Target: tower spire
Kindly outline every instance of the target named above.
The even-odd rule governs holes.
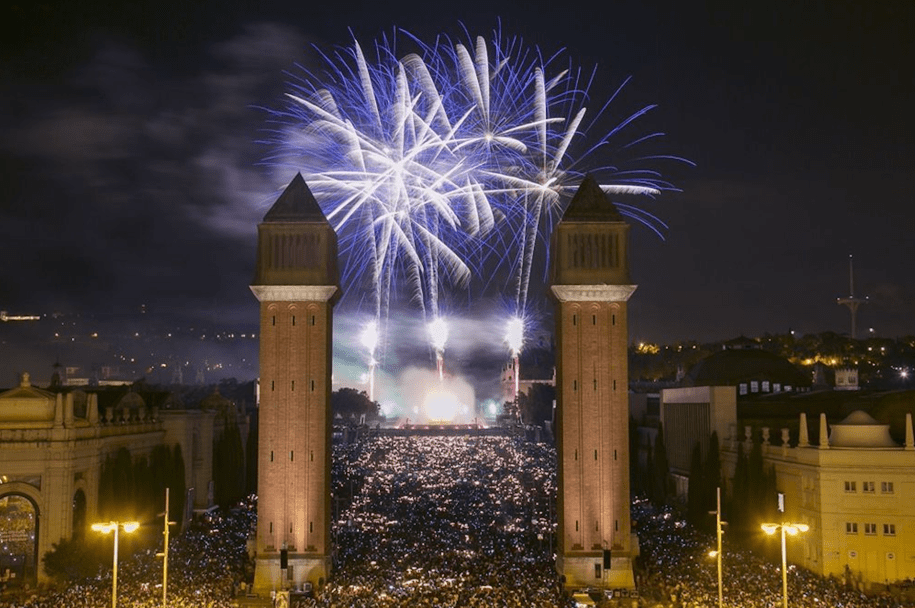
[[[332,311],[339,288],[337,237],[301,176],[297,174],[258,226],[257,264],[251,290],[260,302],[258,480],[257,531],[254,588],[259,594],[307,582],[319,589],[331,572],[330,501],[331,422],[330,405],[331,383]]]
[[[554,231],[550,275],[556,311],[557,360],[556,365],[557,407],[558,497],[559,543],[556,568],[565,578],[565,587],[599,586],[608,589],[630,589],[635,586],[632,567],[633,549],[629,492],[628,433],[627,301],[636,288],[630,279],[628,253],[629,225],[593,179],[586,177]]]
[[[837,298],[837,304],[847,306],[851,314],[851,338],[856,340],[856,316],[859,305],[869,302],[867,297],[862,298],[854,296],[853,255],[849,254],[849,281],[850,287],[849,292],[849,296],[845,298]]]

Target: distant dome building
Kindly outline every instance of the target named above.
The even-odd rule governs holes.
[[[899,446],[890,437],[889,424],[882,424],[865,412],[858,410],[848,415],[842,422],[833,425],[829,437],[829,444],[831,448],[895,448]]]
[[[695,365],[682,381],[682,386],[736,386],[738,397],[756,394],[763,394],[809,390],[812,383],[811,378],[783,357],[761,349],[759,344],[747,338],[739,338],[724,344],[722,350],[707,357]]]

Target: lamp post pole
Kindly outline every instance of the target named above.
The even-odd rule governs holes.
[[[113,528],[114,534],[113,567],[112,576],[112,608],[116,608],[117,600],[117,577],[119,534],[119,527],[116,523]]]
[[[722,537],[723,531],[722,527],[727,524],[721,520],[721,490],[720,486],[716,490],[716,511],[713,512],[716,516],[716,524],[717,546],[716,550],[710,551],[708,556],[716,558],[717,565],[718,587],[718,608],[723,608],[722,556]]]
[[[723,608],[722,562],[722,532],[721,509],[721,488],[718,486],[716,494],[717,499],[716,514],[717,551],[717,565],[718,587],[718,604],[719,608]]]
[[[784,522],[779,524],[771,523],[762,524],[761,527],[767,534],[772,535],[778,530],[781,536],[782,577],[783,604],[783,608],[788,608],[787,570],[786,547],[786,535],[796,536],[800,532],[807,532],[810,528],[805,524],[801,524]]]
[[[139,522],[122,522],[112,521],[107,523],[96,523],[91,525],[91,530],[104,533],[114,532],[113,564],[112,577],[112,608],[117,608],[117,577],[118,559],[119,529],[123,528],[125,532],[130,533],[139,527]]]

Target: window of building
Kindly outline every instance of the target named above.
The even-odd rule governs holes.
[[[845,492],[856,492],[856,482],[854,481],[846,481],[844,482],[845,486]]]
[[[886,536],[895,536],[896,534],[895,528],[895,524],[883,524],[883,534]]]
[[[876,535],[877,531],[877,527],[875,523],[864,523],[864,535]]]
[[[885,482],[881,482],[881,492],[885,494],[894,494],[894,482],[889,482],[883,481]]]
[[[762,390],[767,393],[770,392],[770,382],[768,381],[763,381],[762,384]]]
[[[759,391],[759,385],[758,381],[751,381],[750,386],[750,391],[753,393],[758,393]]]
[[[858,528],[857,523],[851,522],[846,522],[846,533],[849,534],[857,534],[858,532]]]
[[[864,481],[862,491],[866,493],[874,493],[875,491],[875,482],[871,481]]]
[[[774,383],[773,386],[773,392],[777,392],[775,393],[781,392],[781,384],[779,383]]]
[[[596,580],[601,578],[601,564],[594,564],[594,568],[595,576]]]
[[[742,395],[746,395],[747,393],[747,384],[745,383],[740,383],[739,386],[739,394]]]

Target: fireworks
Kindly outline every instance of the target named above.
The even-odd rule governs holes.
[[[429,324],[428,329],[431,343],[435,351],[438,371],[440,381],[444,379],[444,351],[448,336],[448,327],[444,319],[437,317]]]
[[[374,373],[377,362],[375,358],[375,352],[379,339],[377,323],[374,319],[366,325],[361,334],[360,338],[363,346],[368,350],[369,356],[369,399],[374,402]]]
[[[586,171],[593,173],[606,191],[653,195],[672,187],[644,162],[670,157],[637,156],[637,150],[661,134],[651,133],[621,140],[624,130],[654,107],[643,107],[572,155],[586,140],[585,135],[616,94],[595,112],[587,111],[588,86],[594,76],[568,65],[560,67],[558,55],[545,59],[539,50],[495,31],[491,39],[467,37],[467,43],[441,36],[430,44],[399,30],[390,40],[384,36],[367,56],[359,42],[322,54],[325,70],[320,74],[302,71],[290,85],[286,107],[273,113],[278,123],[271,163],[301,171],[339,236],[344,284],[369,288],[374,317],[383,323],[390,305],[404,287],[425,318],[439,319],[443,305],[441,296],[448,287],[466,288],[474,281],[511,295],[516,315],[524,315],[529,287],[538,248],[546,248],[550,231]],[[633,207],[620,204],[620,211],[658,230],[659,220]],[[584,166],[599,147],[612,154],[615,166]],[[413,52],[399,53],[397,35]]]
[[[524,339],[524,327],[523,320],[517,317],[513,317],[508,321],[505,340],[508,345],[512,355],[513,374],[514,382],[514,399],[517,399],[520,386],[520,368],[519,361]]]

